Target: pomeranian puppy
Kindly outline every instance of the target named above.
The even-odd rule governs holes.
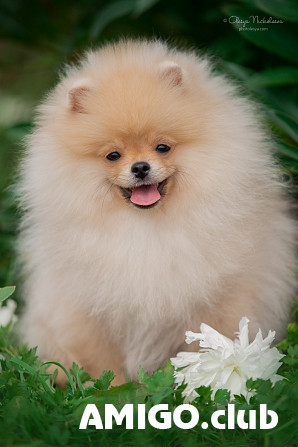
[[[38,345],[38,351],[43,360],[60,362],[69,369],[74,360],[94,377],[108,369],[116,371],[116,383],[135,378],[139,365],[150,372],[163,365],[166,360],[189,347],[184,345],[185,330],[199,331],[200,322],[205,322],[232,339],[241,317],[246,315],[251,321],[252,334],[260,327],[264,331],[275,330],[279,340],[284,333],[295,284],[295,224],[289,213],[289,201],[285,198],[279,170],[274,164],[270,139],[263,130],[253,105],[241,96],[230,82],[213,71],[207,59],[193,53],[173,49],[158,41],[133,41],[127,40],[88,52],[78,66],[69,67],[60,82],[41,105],[22,165],[22,179],[19,189],[24,214],[20,242],[27,280],[24,293],[27,303],[23,324],[25,339],[33,346]]]

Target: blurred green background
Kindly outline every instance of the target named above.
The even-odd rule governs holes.
[[[298,110],[297,103],[298,57],[297,42],[298,2],[294,0],[209,1],[179,0],[83,0],[0,0],[0,201],[0,287],[15,283],[16,272],[14,250],[18,217],[15,209],[12,191],[8,188],[15,180],[18,160],[22,152],[22,139],[30,131],[34,109],[48,89],[53,86],[64,63],[76,61],[83,50],[120,37],[144,36],[149,37],[156,36],[187,48],[192,47],[209,54],[217,64],[218,68],[243,86],[243,90],[264,105],[265,119],[275,135],[276,156],[281,162],[286,176],[290,173],[294,185],[298,184]],[[249,21],[242,30],[243,22]]]

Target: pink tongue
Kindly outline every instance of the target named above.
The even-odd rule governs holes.
[[[132,194],[130,198],[131,201],[135,204],[143,206],[147,206],[156,203],[160,198],[160,194],[157,188],[157,186],[152,184],[153,185],[146,185],[138,187],[133,188]]]

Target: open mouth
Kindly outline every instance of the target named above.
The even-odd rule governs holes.
[[[124,198],[129,201],[138,208],[145,209],[151,208],[157,205],[160,200],[166,193],[166,187],[168,179],[166,179],[161,182],[156,184],[145,184],[131,188],[124,188],[120,187],[121,192]]]

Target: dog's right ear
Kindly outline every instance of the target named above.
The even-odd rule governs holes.
[[[90,84],[90,80],[85,78],[77,81],[69,91],[68,94],[67,101],[68,107],[72,112],[81,113],[87,113],[87,112],[84,106],[84,101],[86,97],[90,94],[91,90]]]

